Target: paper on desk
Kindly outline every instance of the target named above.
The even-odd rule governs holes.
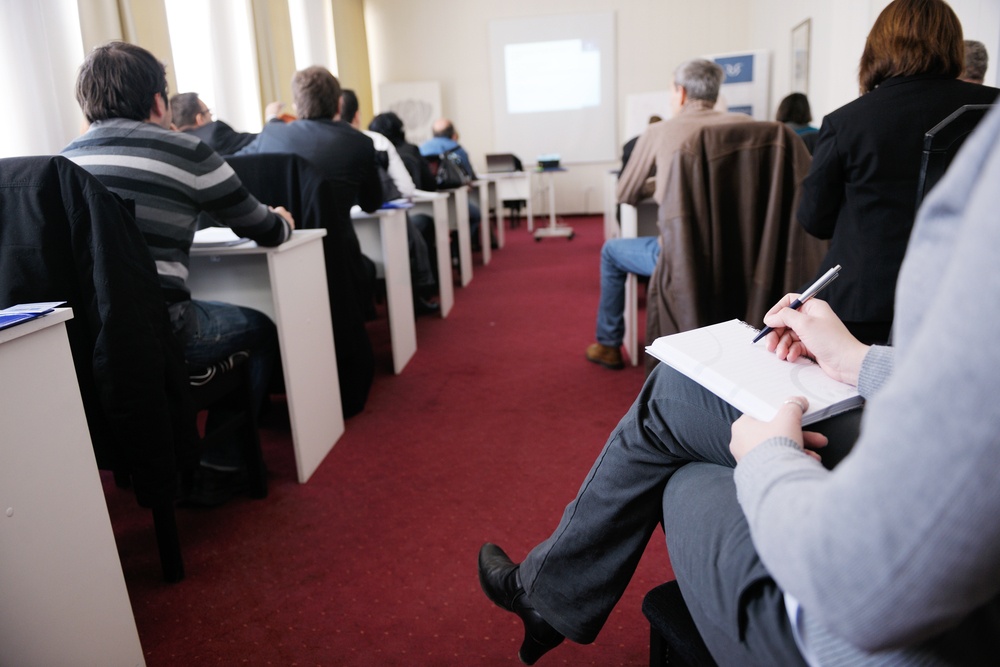
[[[195,232],[193,241],[193,245],[199,247],[222,247],[238,245],[250,241],[246,238],[240,237],[227,227],[208,227]]]

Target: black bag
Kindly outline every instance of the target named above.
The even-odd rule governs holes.
[[[466,172],[462,164],[461,158],[452,150],[441,154],[435,158],[430,159],[429,163],[434,174],[437,189],[454,189],[468,184],[471,180],[470,176]]]

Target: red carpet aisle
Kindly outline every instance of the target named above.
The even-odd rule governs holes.
[[[148,520],[128,494],[105,484],[143,647],[150,667],[182,665],[515,665],[521,627],[516,618],[493,607],[479,591],[475,556],[484,540],[498,542],[517,560],[550,532],[615,424],[631,403],[644,378],[641,367],[613,373],[583,360],[583,352],[593,335],[602,229],[600,217],[573,219],[577,238],[534,241],[523,227],[508,232],[508,247],[495,253],[490,267],[476,266],[472,284],[456,291],[456,305],[449,318],[420,317],[417,353],[400,377],[391,375],[386,321],[369,324],[379,359],[379,370],[366,411],[348,421],[346,433],[307,485],[297,485],[285,410],[279,402],[264,419],[265,456],[270,470],[270,495],[265,501],[238,500],[212,511],[179,510],[188,577],[178,585],[161,584]],[[594,646],[564,645],[542,660],[541,665],[644,665],[648,659],[648,627],[639,609],[644,592],[671,576],[660,531],[656,533],[635,579]]]

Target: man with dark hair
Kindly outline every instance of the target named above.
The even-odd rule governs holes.
[[[664,200],[671,161],[683,142],[705,125],[749,121],[747,115],[717,111],[714,107],[724,75],[722,68],[708,60],[696,59],[684,62],[674,71],[671,101],[674,116],[668,120],[650,124],[638,140],[619,178],[617,193],[619,203],[635,204],[648,195],[647,179],[655,177],[654,199],[660,204]],[[601,289],[596,324],[596,341],[586,349],[585,359],[610,369],[620,369],[625,367],[620,348],[624,334],[624,294],[626,277],[630,273],[645,276],[652,274],[660,254],[659,236],[610,239],[604,243],[601,253]]]
[[[965,55],[964,64],[964,70],[962,74],[959,78],[964,81],[979,84],[983,84],[985,79],[985,75],[988,65],[988,54],[985,46],[982,42],[974,40],[964,40]]]
[[[170,109],[175,129],[193,134],[213,148],[221,155],[233,154],[254,140],[256,133],[238,132],[223,121],[215,120],[211,111],[195,92],[177,94],[170,98]],[[271,102],[265,109],[266,120],[277,118],[283,107],[282,102]]]
[[[372,140],[351,127],[349,123],[336,119],[340,113],[341,87],[336,77],[323,67],[314,66],[295,72],[292,81],[293,97],[299,119],[289,124],[276,120],[269,121],[255,140],[241,150],[238,154],[271,153],[293,153],[304,157],[340,187],[343,193],[340,219],[345,224],[350,224],[350,208],[355,202],[364,210],[370,212],[377,210],[382,204],[382,191],[376,164],[375,150]]]
[[[250,350],[250,370],[255,398],[263,401],[277,349],[276,326],[262,313],[241,306],[192,300],[187,284],[189,249],[202,212],[263,246],[277,245],[288,239],[294,226],[291,215],[282,208],[269,209],[248,193],[232,169],[207,144],[185,133],[172,131],[164,66],[148,51],[129,43],[113,42],[93,50],[84,61],[77,80],[77,99],[91,128],[62,151],[64,155],[96,176],[108,189],[135,204],[136,223],[146,240],[158,272],[174,331],[182,342],[187,360],[196,365],[211,365],[240,350]],[[208,506],[224,502],[244,484],[243,461],[237,442],[204,453],[191,500]]]

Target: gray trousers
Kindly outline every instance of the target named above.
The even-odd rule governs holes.
[[[657,524],[664,522],[671,562],[688,605],[707,645],[721,664],[803,664],[794,643],[781,595],[756,556],[732,483],[733,458],[729,450],[730,426],[741,414],[729,404],[664,364],[657,364],[632,406],[616,427],[554,532],[528,554],[520,566],[520,580],[533,606],[557,630],[576,643],[592,643],[627,586]],[[811,427],[830,436],[832,444],[823,453],[826,466],[841,458],[854,442],[859,418],[857,411]],[[668,485],[674,474],[690,463],[714,464],[694,466]]]

